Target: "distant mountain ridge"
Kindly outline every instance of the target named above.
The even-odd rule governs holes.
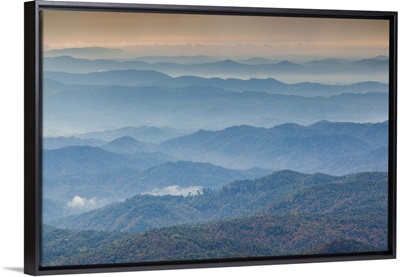
[[[380,151],[384,157],[387,153],[383,145],[387,145],[388,138],[387,129],[387,122],[370,124],[342,123],[332,123],[325,121],[306,126],[294,124],[287,124],[279,125],[269,129],[252,127],[244,125],[240,126],[235,126],[218,131],[207,131],[201,130],[195,133],[166,141],[160,144],[162,151],[166,153],[174,153],[175,156],[196,161],[207,161],[230,168],[253,167],[259,167],[277,169],[283,169],[288,168],[304,172],[323,172],[333,174],[358,172],[358,165],[365,165],[364,171],[371,170],[387,170],[387,162],[378,163],[372,162],[366,165],[364,157],[375,151]],[[346,164],[349,159],[355,160],[352,167],[342,168],[341,164]]]
[[[120,154],[126,158],[134,160],[136,169],[146,169],[146,167],[140,167],[140,163],[154,166],[157,161],[175,161],[180,160],[210,163],[228,168],[234,168],[244,170],[256,167],[272,170],[291,169],[306,172],[313,172],[318,171],[330,174],[346,174],[361,171],[387,171],[387,164],[388,122],[376,123],[354,123],[321,121],[307,126],[290,123],[279,125],[272,128],[253,127],[248,125],[234,126],[217,131],[200,130],[190,134],[164,141],[160,144],[141,142],[129,136],[123,135],[127,132],[139,132],[142,128],[124,128],[115,130],[98,132],[82,135],[90,137],[110,138],[119,134],[123,136],[110,142],[98,145],[103,149],[113,153]],[[86,139],[61,138],[50,138],[60,146],[66,139],[69,145],[81,145]]]
[[[44,72],[44,78],[55,80],[64,84],[71,84],[94,85],[111,85],[134,86],[145,83],[161,81],[162,80],[172,78],[165,74],[152,70],[138,70],[130,69],[128,70],[116,70],[96,72],[86,73],[82,74],[82,73],[52,72],[48,71]]]
[[[233,181],[258,178],[274,170],[289,168],[312,172],[318,171],[337,175],[363,171],[387,171],[387,127],[388,122],[370,124],[336,123],[321,121],[308,126],[293,124],[283,124],[270,129],[248,126],[234,126],[218,131],[207,131],[203,130],[184,136],[166,141],[158,145],[140,142],[130,137],[122,137],[104,145],[104,149],[87,146],[71,146],[53,150],[43,150],[43,180],[44,196],[65,205],[75,196],[91,199],[95,198],[103,203],[119,201],[139,193],[154,193],[162,195],[170,190],[190,189],[195,194],[197,189],[216,189]],[[229,168],[240,168],[243,170],[233,170]],[[79,139],[74,143],[82,143]],[[113,190],[109,191],[111,185]]]
[[[175,46],[171,49],[140,57],[135,47],[122,48],[91,47],[56,49],[43,52],[41,92],[42,119],[41,180],[41,266],[74,266],[100,264],[170,262],[281,256],[380,253],[388,252],[390,188],[389,182],[392,178],[389,168],[391,119],[389,82],[390,60],[384,55],[360,58],[309,55],[267,56],[253,56],[159,55],[176,52]]]
[[[252,179],[257,178],[266,174],[269,170],[258,170],[257,172],[253,173],[249,171],[242,171],[225,168],[208,163],[201,163],[186,161],[175,161],[160,164],[146,170],[134,177],[132,184],[137,184],[138,187],[142,183],[143,192],[149,192],[153,188],[162,188],[170,185],[191,186],[198,186],[206,188],[216,189],[234,180],[245,179]]]
[[[156,149],[156,145],[154,144],[139,141],[129,136],[124,136],[113,140],[103,145],[102,144],[102,148],[111,152],[119,153],[124,154],[130,154],[138,152],[154,152]]]
[[[351,210],[353,215],[363,214],[367,211],[378,213],[386,213],[387,201],[385,197],[387,190],[387,173],[373,172],[338,177],[321,174],[302,174],[291,171],[279,171],[260,179],[235,181],[216,191],[204,190],[202,195],[190,197],[138,195],[119,203],[79,215],[66,217],[51,223],[61,228],[89,230],[106,230],[140,232],[151,229],[183,224],[190,224],[207,221],[241,217],[256,214],[298,213],[311,214],[345,214]]]
[[[83,173],[103,173],[132,167],[129,160],[116,154],[108,152],[96,147],[84,146],[72,146],[54,150],[43,150],[43,165],[44,171],[43,178],[50,178],[56,176]]]
[[[174,77],[185,75],[195,75],[201,77],[223,77],[228,78],[232,77],[244,79],[252,78],[265,78],[269,76],[291,79],[289,75],[304,76],[303,81],[310,81],[313,76],[318,76],[321,71],[327,74],[336,75],[344,77],[351,75],[357,76],[358,82],[367,80],[380,81],[387,80],[388,68],[388,60],[380,59],[368,59],[347,62],[345,66],[336,64],[332,65],[332,62],[326,63],[319,63],[303,64],[291,62],[286,60],[263,64],[245,63],[234,61],[230,59],[198,63],[185,64],[170,62],[157,62],[149,63],[144,61],[136,60],[121,61],[102,59],[96,60],[78,59],[67,56],[61,56],[57,57],[45,57],[43,64],[45,71],[62,71],[72,73],[85,73],[112,70],[124,70],[128,69],[145,70],[155,70]]]
[[[326,85],[315,83],[306,82],[294,84],[286,84],[277,80],[272,78],[264,79],[258,79],[254,78],[249,80],[233,79],[210,78],[210,79],[192,76],[183,76],[179,77],[166,79],[153,83],[156,85],[160,85],[174,87],[183,87],[197,85],[208,87],[215,87],[233,91],[263,91],[269,93],[306,96],[310,97],[321,96],[327,97],[333,95],[348,93],[388,92],[388,85],[383,83],[373,82],[363,82],[350,85]]]
[[[159,143],[166,140],[178,137],[185,134],[190,132],[185,130],[180,130],[169,127],[142,126],[138,127],[131,127],[127,126],[122,128],[100,131],[89,132],[89,133],[78,134],[75,136],[85,139],[97,139],[105,141],[111,141],[124,136],[129,136],[143,142],[154,143]]]
[[[106,142],[96,139],[84,139],[73,136],[69,136],[71,137],[48,137],[43,138],[43,149],[50,150],[54,149],[58,149],[70,146],[92,146],[94,147],[102,145]]]
[[[234,78],[223,79],[219,78],[205,78],[193,76],[182,76],[173,78],[168,75],[152,70],[116,70],[112,71],[108,71],[88,73],[45,72],[44,73],[45,78],[66,84],[99,85],[145,86],[189,87],[194,86],[214,87],[234,91],[260,91],[277,94],[306,96],[310,97],[321,96],[325,97],[345,93],[356,93],[379,92],[388,93],[388,84],[370,81],[357,83],[349,85],[328,85],[317,83],[306,82],[290,84],[283,83],[273,78],[261,79],[254,78],[245,80]]]
[[[190,87],[153,87],[100,86],[66,85],[49,94],[44,99],[44,104],[47,108],[44,112],[48,128],[86,130],[88,125],[93,129],[107,129],[107,126],[129,126],[138,122],[142,125],[153,125],[155,118],[158,126],[171,126],[177,129],[221,129],[228,126],[245,124],[268,127],[287,122],[294,122],[300,124],[310,124],[320,120],[355,122],[374,122],[387,120],[388,93],[343,94],[326,97],[306,97],[290,95],[272,94],[264,92],[242,92],[228,91],[220,88],[196,86]],[[143,140],[133,134],[125,134]],[[190,121],[181,120],[189,117]],[[72,106],[75,112],[70,112]]]
[[[178,161],[173,157],[160,152],[137,152],[131,153],[128,148],[124,153],[122,148],[110,149],[120,153],[113,153],[100,148],[85,146],[72,146],[54,150],[45,150],[43,154],[43,179],[44,197],[65,204],[75,196],[91,199],[95,198],[99,201],[113,202],[123,200],[136,194],[150,192],[154,189],[162,189],[169,186],[178,186],[183,189],[194,185],[203,188],[217,188],[237,179],[249,179],[257,178],[266,174],[271,171],[259,169],[242,171],[228,169],[208,163],[198,163],[186,161]]]
[[[94,59],[99,58],[117,58],[124,54],[124,53],[121,49],[117,48],[94,47],[81,47],[79,48],[75,48],[53,49],[45,51],[43,56],[48,57],[71,56],[77,58],[90,58]]]

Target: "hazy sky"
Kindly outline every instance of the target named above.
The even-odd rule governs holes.
[[[304,55],[327,57],[370,57],[380,55],[388,55],[389,35],[389,21],[383,20],[328,19],[303,18],[204,15],[154,14],[144,13],[57,11],[47,10],[42,12],[44,50],[77,47],[87,47],[91,46],[120,48],[129,52],[134,56],[151,55],[213,55],[236,56],[262,56],[266,57],[277,56]]]

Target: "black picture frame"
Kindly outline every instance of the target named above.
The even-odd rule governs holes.
[[[396,185],[397,93],[397,12],[375,11],[284,9],[200,6],[155,5],[139,4],[94,3],[32,1],[25,3],[25,99],[24,131],[25,140],[24,158],[25,162],[24,177],[25,188],[24,229],[24,273],[31,275],[40,275],[113,272],[199,268],[303,263],[389,259],[396,259]],[[312,255],[263,257],[257,258],[240,258],[208,260],[202,260],[124,264],[44,267],[40,265],[41,252],[42,192],[41,182],[42,160],[42,82],[41,78],[42,58],[40,11],[44,9],[70,11],[104,11],[145,12],[227,15],[267,16],[302,17],[335,18],[372,19],[389,19],[390,31],[389,60],[389,136],[388,145],[389,149],[388,188],[389,195],[388,202],[388,251],[382,252]]]

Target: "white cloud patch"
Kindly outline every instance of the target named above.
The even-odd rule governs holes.
[[[97,204],[97,202],[96,197],[88,199],[77,195],[73,197],[72,200],[67,203],[67,206],[70,208],[77,209],[81,209],[88,210],[96,208]]]
[[[156,196],[171,195],[179,196],[180,195],[184,196],[193,195],[201,194],[202,192],[203,187],[199,186],[195,186],[183,187],[183,188],[177,185],[173,185],[162,188],[157,188],[145,194],[154,195]]]

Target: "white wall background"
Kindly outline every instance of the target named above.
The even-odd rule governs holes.
[[[0,195],[0,276],[4,277],[13,276],[21,276],[23,269],[23,115],[23,7],[23,0],[1,1],[0,10],[0,74]],[[326,276],[361,276],[365,277],[397,275],[400,271],[400,260],[383,260],[381,261],[369,261],[291,265],[244,267],[236,268],[208,269],[177,270],[128,273],[114,273],[102,274],[101,276],[126,276],[151,277],[161,276],[165,277],[198,276],[263,276],[292,276],[301,277]],[[256,0],[167,0],[141,0],[135,1],[121,0],[117,2],[159,4],[178,4],[263,7],[292,8],[345,9],[378,10],[400,11],[400,1],[392,0],[367,1],[351,0],[304,0],[300,1],[290,0],[270,0],[266,1]],[[116,2],[116,0],[103,1],[97,0],[97,2]],[[92,274],[89,276],[99,276],[101,274]]]

